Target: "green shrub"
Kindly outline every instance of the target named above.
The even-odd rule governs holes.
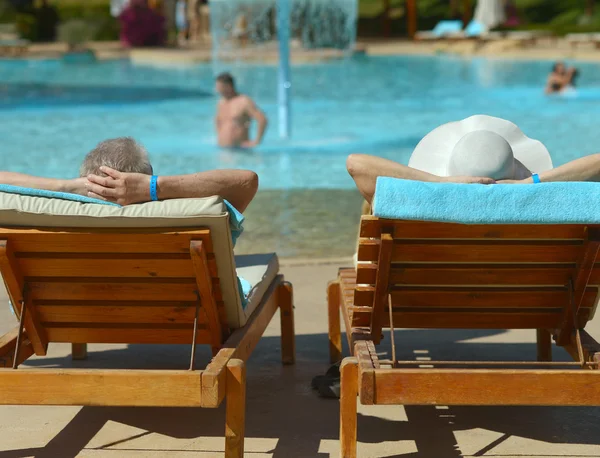
[[[78,3],[66,2],[57,3],[59,14],[61,21],[66,21],[72,19],[84,19],[94,28],[94,35],[90,39],[96,41],[112,41],[118,39],[120,26],[117,19],[111,16],[109,3],[104,0],[87,0]]]
[[[23,13],[17,13],[14,19],[15,24],[20,37],[32,41],[36,41],[38,33],[37,21],[34,15]]]
[[[59,0],[51,3],[57,8],[60,19],[63,23],[73,19],[84,20],[88,23],[94,31],[94,35],[89,39],[95,41],[110,41],[117,40],[119,36],[119,25],[118,20],[110,15],[110,4],[108,0]],[[16,13],[13,8],[8,7],[8,0],[0,0],[0,23],[16,23],[19,31],[22,37],[32,40],[36,39],[36,32],[37,26],[34,14]]]
[[[76,50],[85,47],[85,44],[92,39],[95,33],[94,27],[87,21],[80,19],[72,19],[61,23],[58,27],[58,40],[67,44],[69,50]]]

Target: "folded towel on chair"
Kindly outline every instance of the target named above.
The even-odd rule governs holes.
[[[61,192],[57,192],[40,189],[28,188],[3,184],[0,184],[0,192],[29,196],[51,198],[74,201],[84,203],[91,203],[105,205],[119,206],[118,204],[105,201],[84,196],[76,194]]]
[[[522,185],[485,185],[417,182],[386,177],[378,177],[375,195],[373,203],[374,215],[383,218],[428,221],[450,222],[468,224],[600,224],[600,183],[576,182],[563,182]]]

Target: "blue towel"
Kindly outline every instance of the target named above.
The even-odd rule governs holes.
[[[238,284],[238,290],[240,295],[242,306],[245,309],[248,303],[248,299],[251,291],[253,287],[251,283],[244,279],[243,277],[237,276]]]
[[[465,29],[465,33],[467,37],[478,37],[487,32],[486,27],[481,23],[475,20],[472,20],[467,26]]]
[[[375,216],[392,219],[449,222],[468,224],[600,224],[600,183],[570,182],[512,185],[490,185],[431,183],[418,182],[385,177],[378,177],[373,205]]]
[[[3,184],[0,184],[0,192],[23,195],[28,196],[50,198],[54,198],[79,202],[84,203],[89,203],[105,205],[110,205],[119,207],[120,205],[113,203],[76,194],[57,192],[39,189],[28,188]]]
[[[243,223],[245,219],[241,212],[240,212],[231,204],[227,200],[223,200],[228,210],[229,214],[229,218],[231,230],[231,234],[234,247],[239,237],[243,232]]]
[[[445,20],[437,23],[432,32],[436,37],[441,37],[445,35],[458,33],[462,31],[463,23],[459,20]]]

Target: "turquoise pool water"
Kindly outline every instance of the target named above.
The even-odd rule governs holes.
[[[158,174],[186,173],[214,168],[250,168],[260,173],[262,196],[250,210],[258,215],[253,221],[275,225],[267,235],[256,223],[253,241],[269,236],[290,255],[345,254],[352,249],[358,197],[343,165],[348,152],[367,152],[405,162],[421,137],[439,124],[481,113],[507,118],[518,124],[526,134],[547,144],[556,165],[597,150],[600,145],[600,65],[576,63],[580,69],[579,92],[574,96],[544,97],[542,90],[551,62],[472,59],[439,56],[433,57],[357,57],[343,61],[293,67],[293,138],[289,142],[277,139],[276,68],[236,64],[232,69],[240,90],[252,96],[272,120],[264,144],[252,152],[239,153],[220,150],[214,146],[213,118],[216,99],[213,93],[213,73],[210,65],[176,69],[137,67],[126,61],[112,61],[89,65],[65,65],[57,61],[0,61],[0,168],[49,176],[76,176],[82,156],[103,138],[125,135],[133,136],[147,147]],[[353,228],[337,244],[319,233],[339,230],[340,226]],[[300,234],[310,234],[312,241],[294,242]],[[332,211],[342,210],[346,219],[330,216]],[[333,219],[331,227],[319,221]]]
[[[581,63],[580,93],[573,97],[546,97],[541,92],[550,63],[481,59],[469,60],[447,57],[362,57],[339,62],[295,67],[293,72],[294,130],[291,142],[277,139],[275,71],[272,67],[238,66],[234,69],[241,90],[253,96],[272,120],[264,145],[252,152],[240,153],[221,151],[214,146],[213,116],[216,99],[213,94],[212,69],[210,65],[168,70],[134,66],[126,61],[115,61],[83,66],[64,65],[57,61],[0,61],[0,168],[53,176],[75,175],[80,158],[99,141],[111,136],[132,135],[146,145],[159,173],[181,173],[220,167],[248,167],[260,172],[263,189],[351,188],[352,184],[344,172],[344,156],[351,152],[365,151],[404,161],[421,137],[439,124],[480,113],[504,117],[517,123],[528,135],[545,142],[557,164],[596,150],[600,144],[600,129],[595,128],[600,109],[600,66]]]

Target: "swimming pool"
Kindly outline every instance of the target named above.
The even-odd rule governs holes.
[[[91,65],[65,65],[58,61],[0,61],[0,169],[52,176],[76,176],[81,157],[103,138],[125,135],[133,136],[147,147],[158,174],[186,173],[214,168],[251,168],[260,174],[262,198],[250,208],[248,243],[258,243],[267,236],[276,238],[274,247],[296,256],[348,254],[348,243],[352,246],[357,215],[356,203],[361,201],[345,171],[345,156],[353,152],[367,152],[405,162],[421,137],[440,124],[481,113],[507,118],[518,124],[526,134],[547,144],[556,166],[587,153],[595,152],[600,144],[600,130],[595,126],[600,115],[600,66],[578,62],[581,73],[579,94],[571,97],[544,97],[542,90],[551,62],[471,59],[445,56],[425,57],[358,57],[342,61],[298,66],[293,68],[293,138],[287,142],[277,138],[276,71],[275,67],[236,64],[232,69],[240,90],[253,96],[272,121],[263,145],[248,153],[224,151],[215,147],[213,73],[211,65],[170,69],[132,66],[128,61],[109,61]],[[318,235],[331,230],[340,232],[340,225],[350,228],[339,244]],[[329,218],[335,223],[330,227],[319,221]],[[261,230],[265,223],[274,227]]]

